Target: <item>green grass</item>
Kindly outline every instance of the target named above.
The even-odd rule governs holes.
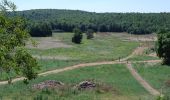
[[[58,48],[45,50],[35,49],[29,49],[29,52],[33,54],[33,55],[48,56],[52,56],[67,57],[72,59],[64,60],[38,60],[39,65],[41,66],[41,70],[38,73],[59,68],[67,67],[73,65],[81,63],[91,62],[100,61],[108,61],[117,59],[120,57],[122,58],[127,56],[137,47],[139,43],[131,42],[124,42],[118,39],[111,35],[108,36],[98,35],[95,36],[95,39],[91,40],[88,40],[84,38],[83,43],[79,45],[75,44],[74,44],[70,41],[73,34],[74,33],[54,33],[53,39],[54,38],[61,40],[63,42],[74,46],[71,48]],[[1,73],[0,76],[0,80],[6,80],[8,79],[8,75],[5,73]],[[11,75],[13,78],[16,77],[16,74],[12,72],[11,71]],[[34,38],[35,40],[39,40],[39,38]]]
[[[57,74],[40,77],[32,81],[31,81],[29,85],[25,85],[21,82],[14,83],[12,86],[6,85],[0,86],[1,91],[0,92],[0,97],[2,97],[6,99],[12,98],[21,99],[23,98],[25,100],[25,98],[29,99],[34,98],[38,96],[48,97],[50,99],[48,100],[53,100],[54,98],[60,100],[101,100],[106,99],[111,100],[115,99],[116,100],[125,100],[123,99],[130,100],[137,100],[140,98],[143,100],[152,100],[152,96],[151,96],[145,91],[143,87],[141,87],[138,83],[131,75],[124,65],[117,64],[115,65],[106,65],[94,67],[90,67],[82,68]],[[68,85],[74,86],[80,82],[89,79],[91,79],[101,83],[106,84],[116,91],[110,91],[102,93],[95,90],[89,91],[74,91],[73,89],[57,90],[51,90],[43,92],[44,91],[34,91],[30,88],[33,84],[41,82],[47,80],[56,80],[61,81]]]
[[[112,60],[118,59],[120,57],[122,58],[127,56],[140,44],[136,42],[125,42],[118,39],[112,35],[106,36],[101,35],[97,34],[93,40],[87,40],[84,35],[84,38],[82,44],[79,44],[81,45],[71,43],[71,40],[73,33],[54,33],[54,38],[58,39],[68,44],[73,45],[73,47],[69,48],[57,48],[45,50],[35,49],[28,50],[33,54],[35,55],[39,55],[44,56],[42,55],[49,56],[60,56],[67,57],[85,62],[103,61]]]
[[[81,63],[83,63],[77,60],[37,60],[39,65],[41,66],[40,69],[39,71],[38,69],[38,73],[41,73],[46,71],[58,69],[74,65]],[[8,78],[8,74],[7,74],[3,72],[1,72],[0,75],[0,81],[7,80]],[[15,74],[15,73],[11,71],[10,75],[12,78],[19,77],[21,77]]]
[[[77,60],[38,60],[38,62],[41,67],[39,72],[43,72],[51,70],[59,69],[70,66],[82,63],[84,63]]]
[[[170,66],[163,65],[159,64],[154,65],[150,65],[142,63],[143,64],[134,64],[134,65],[136,69],[142,77],[148,81],[152,86],[160,91],[163,91],[164,94],[170,95],[170,87],[167,87],[165,83],[166,83],[166,81],[170,80]]]
[[[159,58],[157,57],[153,57],[145,55],[142,55],[138,56],[136,55],[131,58],[127,60],[132,61],[141,61],[154,60],[159,60]]]

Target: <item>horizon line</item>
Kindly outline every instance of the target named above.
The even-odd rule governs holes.
[[[15,11],[20,11],[22,12],[23,11],[38,10],[64,10],[77,11],[87,12],[92,13],[170,13],[170,12],[165,12],[167,11],[163,12],[151,12],[153,11],[149,12],[132,12],[134,11],[130,12],[122,12],[124,11],[120,12],[117,11],[113,12],[108,12],[110,11],[106,12],[108,11],[104,12],[90,11],[78,9],[63,9],[49,8],[40,8],[36,9],[30,9],[18,10]]]

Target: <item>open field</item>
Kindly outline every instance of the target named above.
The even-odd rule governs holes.
[[[73,44],[71,40],[73,33],[55,33],[54,32],[53,37],[49,37],[43,38],[42,37],[38,38],[31,38],[37,42],[37,48],[32,46],[28,43],[27,47],[34,57],[39,59],[38,62],[40,66],[42,66],[40,71],[38,72],[43,72],[56,69],[73,65],[81,63],[101,61],[112,61],[121,58],[123,58],[131,54],[133,51],[139,44],[138,42],[128,42],[128,43],[121,40],[114,36],[114,34],[108,33],[110,34],[101,33],[95,34],[95,38],[92,40],[87,40],[84,34],[84,39],[82,44],[81,45]],[[8,74],[2,73],[1,74],[0,80],[5,80],[8,78]],[[15,74],[11,72],[11,76],[16,77],[16,75]]]
[[[42,73],[36,80],[31,81],[29,85],[25,85],[20,81],[16,82],[11,85],[0,85],[0,98],[5,99],[24,99],[33,100],[31,99],[40,100],[37,98],[42,98],[42,100],[56,100],[60,99],[65,100],[124,100],[156,100],[157,97],[150,94],[147,89],[142,86],[131,74],[127,68],[124,64],[129,62],[133,62],[133,66],[146,82],[161,93],[162,86],[165,87],[165,81],[168,81],[170,68],[167,66],[163,66],[157,63],[158,57],[152,55],[155,53],[151,50],[154,43],[153,41],[144,41],[138,40],[137,42],[132,40],[128,41],[121,40],[122,32],[119,37],[116,33],[106,33],[108,34],[101,33],[95,34],[95,38],[92,40],[88,40],[84,38],[83,43],[80,45],[74,44],[70,42],[73,33],[54,33],[53,37],[49,38],[45,38],[46,42],[41,38],[33,38],[39,43],[48,46],[46,47],[40,46],[37,48],[29,48],[29,51],[34,57],[39,59],[38,62],[42,67],[39,73]],[[60,89],[36,90],[32,89],[32,85],[42,82],[47,80],[55,80],[63,82],[66,86],[64,88]],[[102,87],[98,87],[94,89],[82,91],[72,88],[77,84],[85,80],[92,80],[103,85]],[[91,62],[94,67],[84,65],[85,68],[78,67],[74,69],[70,70],[61,70],[64,68],[69,69],[69,66],[73,66],[79,64],[90,63]],[[1,73],[0,80],[6,80],[8,75]],[[163,90],[163,94],[169,95],[169,87]],[[45,71],[49,71],[49,75],[47,74],[44,76],[42,72],[47,72]],[[55,46],[56,41],[62,44],[59,46]],[[51,45],[48,45],[49,41],[53,41]],[[16,77],[16,75],[11,73],[12,77]],[[57,73],[52,73],[50,72],[55,71],[55,69]],[[62,45],[66,45],[70,47],[60,46]],[[130,35],[126,35],[126,38],[131,36]],[[102,63],[107,62],[103,66]],[[120,64],[113,63],[114,61]],[[141,61],[146,61],[145,64]],[[57,71],[61,69],[58,74]],[[155,67],[152,66],[159,66]],[[162,79],[164,82],[163,84]]]
[[[30,51],[33,55],[44,56],[48,56],[62,58],[67,58],[71,60],[77,60],[85,62],[104,61],[116,60],[117,59],[120,57],[121,58],[128,56],[139,44],[138,42],[125,42],[115,37],[111,34],[107,35],[100,34],[96,34],[95,38],[92,40],[88,40],[84,38],[83,43],[80,45],[78,45],[71,43],[71,39],[73,35],[72,33],[54,33],[54,37],[52,38],[56,38],[56,39],[61,41],[68,45],[72,45],[72,47],[68,48],[56,48],[44,50],[45,49],[30,49]]]

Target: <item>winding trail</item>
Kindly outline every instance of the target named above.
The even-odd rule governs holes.
[[[161,62],[161,60],[157,60],[141,61],[136,61],[128,62],[127,60],[135,55],[135,51],[136,52],[140,49],[142,49],[138,47],[138,48],[134,50],[134,52],[130,55],[124,58],[118,60],[112,61],[96,62],[92,63],[88,63],[80,64],[68,67],[63,68],[50,71],[44,72],[37,75],[40,76],[46,76],[52,74],[54,74],[62,72],[76,69],[86,67],[90,67],[100,65],[105,65],[120,64],[126,64],[127,69],[128,69],[134,78],[147,90],[150,94],[155,95],[155,96],[160,95],[160,92],[155,89],[146,81],[142,78],[132,66],[132,63],[154,63]],[[12,82],[16,82],[24,79],[24,77],[19,77],[21,78],[16,78],[12,80]],[[8,84],[8,81],[0,81],[0,85],[3,85]]]
[[[127,66],[128,69],[132,75],[144,88],[151,94],[156,96],[160,95],[160,92],[159,92],[155,89],[141,77],[134,68],[133,68],[131,63],[128,63]]]

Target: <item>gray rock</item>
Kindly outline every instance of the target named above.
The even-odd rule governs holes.
[[[60,87],[64,85],[65,84],[59,81],[51,80],[47,80],[49,81],[42,82],[38,84],[33,85],[32,88],[34,89],[38,89],[51,88],[56,88]]]
[[[90,89],[96,87],[96,84],[92,82],[88,81],[84,81],[82,82],[81,82],[77,85],[78,89]]]

